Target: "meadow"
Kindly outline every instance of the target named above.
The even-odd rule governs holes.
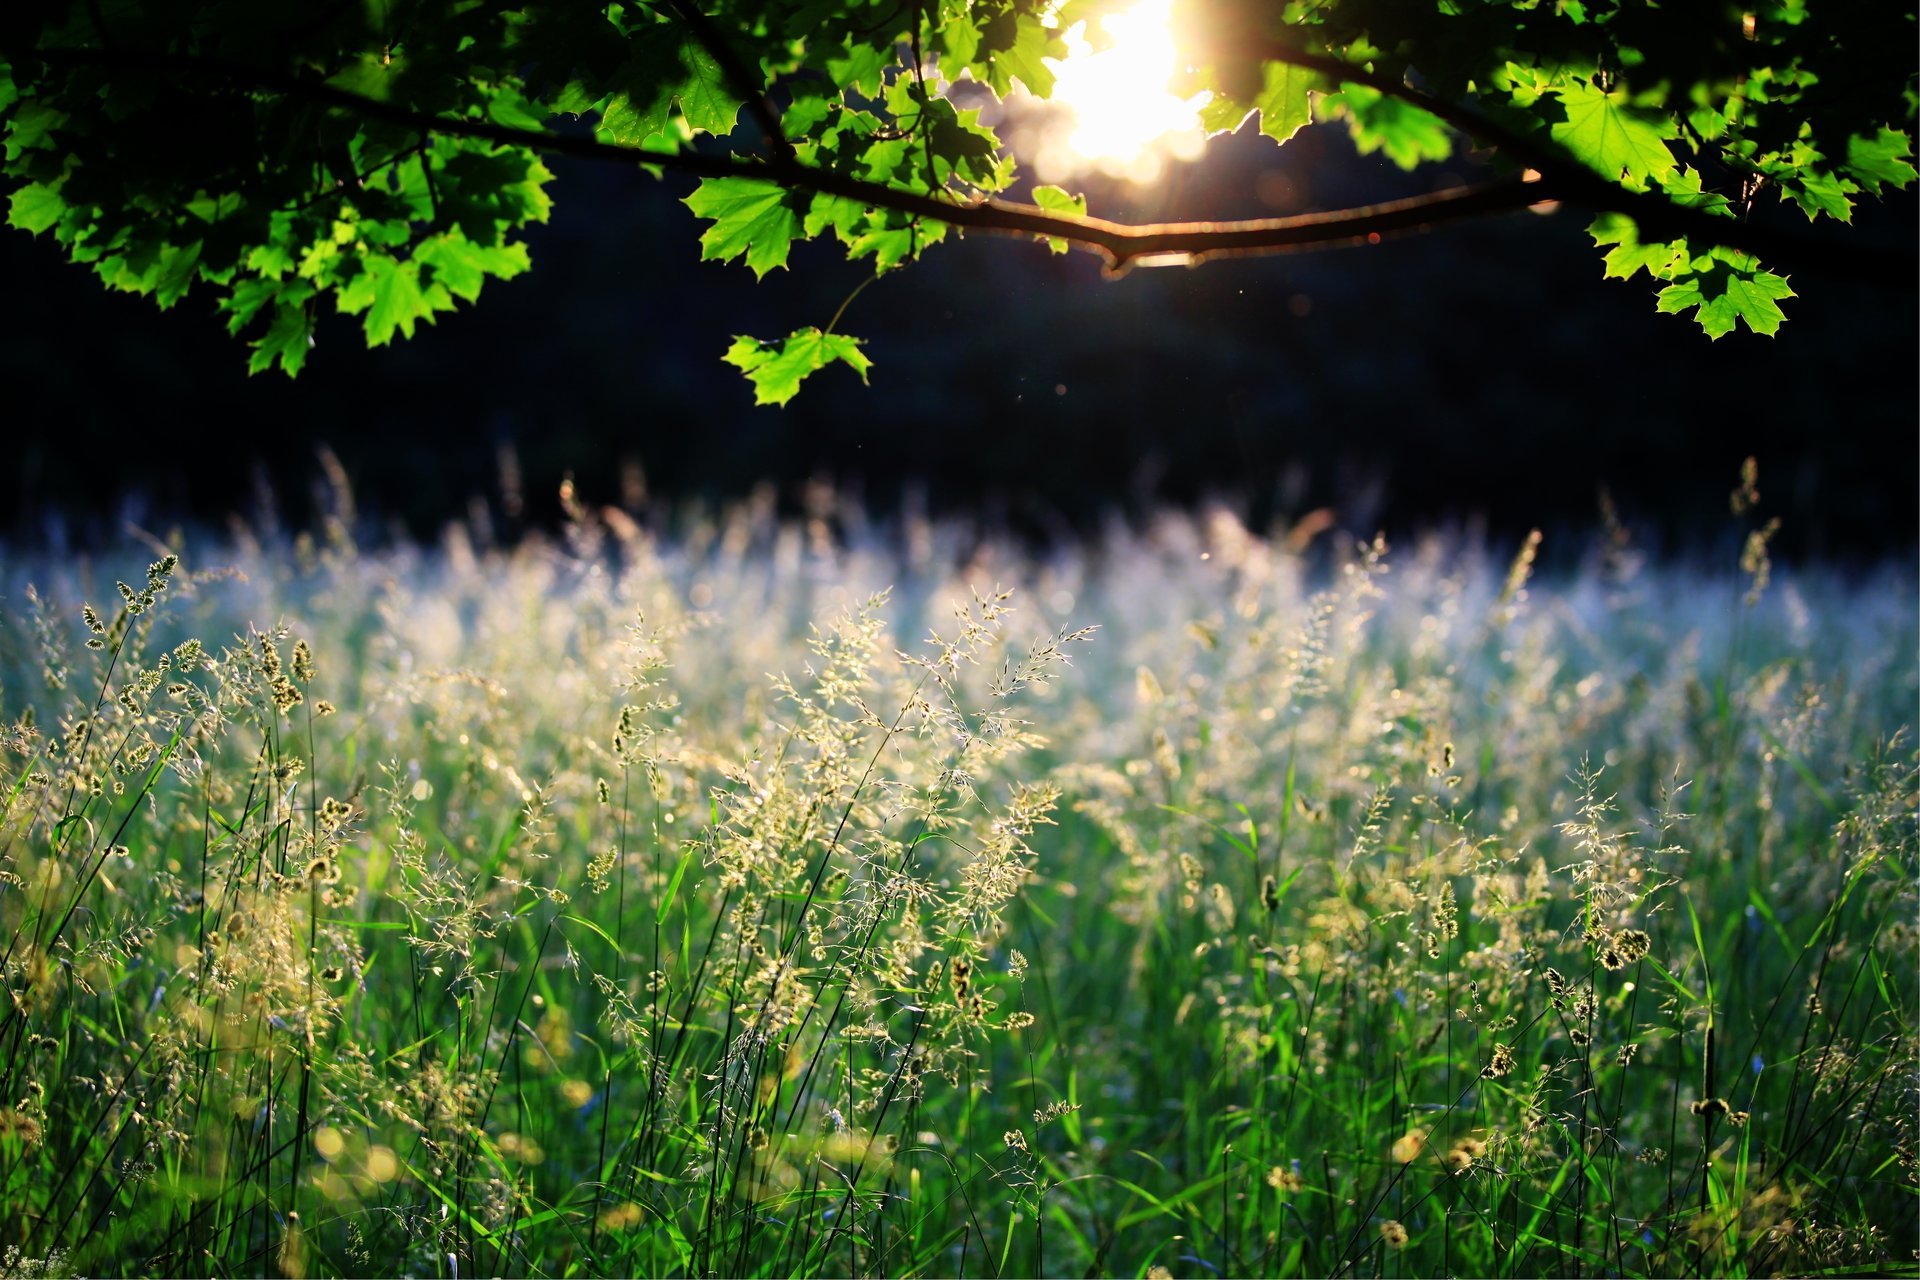
[[[654,530],[572,499],[566,535],[496,546],[482,521],[432,546],[357,547],[345,495],[318,534],[178,541],[120,558],[0,557],[0,1275],[1316,1276],[1916,1274],[1920,1172],[1914,713],[1920,636],[1911,563],[1848,572],[1774,565],[1752,511],[1724,556],[1656,565],[1610,524],[1574,568],[1535,574],[1536,548],[1447,536],[1391,547],[1307,524],[1252,532],[1223,510],[1115,528],[1078,550],[1036,555],[921,519],[875,529],[829,504],[786,524],[764,502]]]

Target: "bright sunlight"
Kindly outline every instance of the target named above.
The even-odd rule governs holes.
[[[1043,181],[1057,181],[1091,169],[1145,184],[1157,179],[1168,159],[1195,160],[1205,141],[1198,113],[1209,97],[1205,92],[1183,99],[1168,88],[1180,66],[1170,24],[1172,0],[1144,0],[1132,9],[1100,19],[1111,44],[1096,52],[1081,23],[1064,33],[1070,56],[1056,63],[1057,81],[1050,101],[1063,109],[1058,126],[1045,131],[1033,162]]]

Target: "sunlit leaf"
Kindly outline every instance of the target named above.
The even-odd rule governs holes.
[[[860,351],[861,341],[852,337],[825,333],[817,328],[800,329],[777,343],[744,336],[737,337],[723,359],[742,370],[754,385],[756,404],[785,405],[797,392],[803,379],[834,362],[847,364],[865,380],[872,362]]]
[[[742,256],[759,277],[786,263],[791,243],[801,231],[801,216],[794,193],[774,183],[757,178],[705,178],[685,202],[697,216],[714,221],[701,237],[702,258],[728,261]]]
[[[1678,164],[1665,140],[1676,136],[1678,130],[1670,118],[1642,112],[1629,106],[1624,92],[1606,93],[1584,81],[1558,87],[1554,91],[1566,110],[1566,120],[1551,126],[1551,136],[1579,160],[1609,178],[1643,185],[1672,171]]]

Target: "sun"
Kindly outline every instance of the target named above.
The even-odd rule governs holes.
[[[1144,0],[1132,8],[1100,19],[1109,43],[1096,52],[1080,23],[1062,33],[1069,55],[1055,64],[1056,83],[1049,101],[1060,109],[1060,118],[1041,140],[1034,164],[1042,180],[1055,181],[1092,168],[1141,183],[1156,180],[1168,159],[1196,159],[1206,139],[1199,112],[1210,96],[1204,92],[1182,99],[1168,87],[1182,67],[1171,24],[1173,0]]]

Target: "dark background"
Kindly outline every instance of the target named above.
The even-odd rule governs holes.
[[[1604,486],[1645,541],[1674,550],[1721,538],[1738,461],[1753,453],[1785,553],[1867,559],[1911,554],[1920,517],[1914,281],[1875,286],[1801,274],[1778,340],[1741,331],[1710,344],[1691,320],[1655,314],[1649,282],[1604,281],[1579,210],[1462,224],[1369,248],[1135,272],[1103,281],[1096,258],[986,236],[946,244],[856,299],[841,328],[870,339],[871,386],[840,367],[815,376],[787,410],[754,407],[748,383],[718,359],[734,333],[770,337],[828,319],[865,272],[827,245],[796,246],[790,269],[756,285],[745,267],[701,263],[684,185],[585,162],[556,161],[554,221],[530,237],[535,270],[406,341],[368,352],[353,320],[328,315],[304,374],[246,376],[246,353],[198,292],[164,315],[145,300],[109,294],[44,239],[0,230],[0,423],[8,440],[0,493],[0,538],[35,545],[111,541],[130,518],[152,527],[255,510],[262,490],[293,524],[308,520],[322,442],[342,458],[370,523],[427,537],[497,487],[502,445],[518,456],[532,524],[552,520],[563,473],[593,502],[619,502],[638,462],[655,512],[687,500],[726,501],[770,480],[790,502],[809,478],[828,477],[885,516],[913,489],[939,512],[980,513],[1014,531],[1048,537],[1093,528],[1108,513],[1223,496],[1260,523],[1330,504],[1356,532],[1474,521],[1500,536],[1536,525],[1592,530]],[[1140,219],[1255,216],[1384,200],[1480,176],[1471,160],[1406,176],[1321,126],[1280,149],[1255,135],[1216,140],[1204,161],[1143,192],[1083,180],[1096,212]],[[1865,244],[1912,245],[1916,210],[1910,194],[1862,205],[1852,235]],[[1761,216],[1805,228],[1797,211],[1769,206]]]

